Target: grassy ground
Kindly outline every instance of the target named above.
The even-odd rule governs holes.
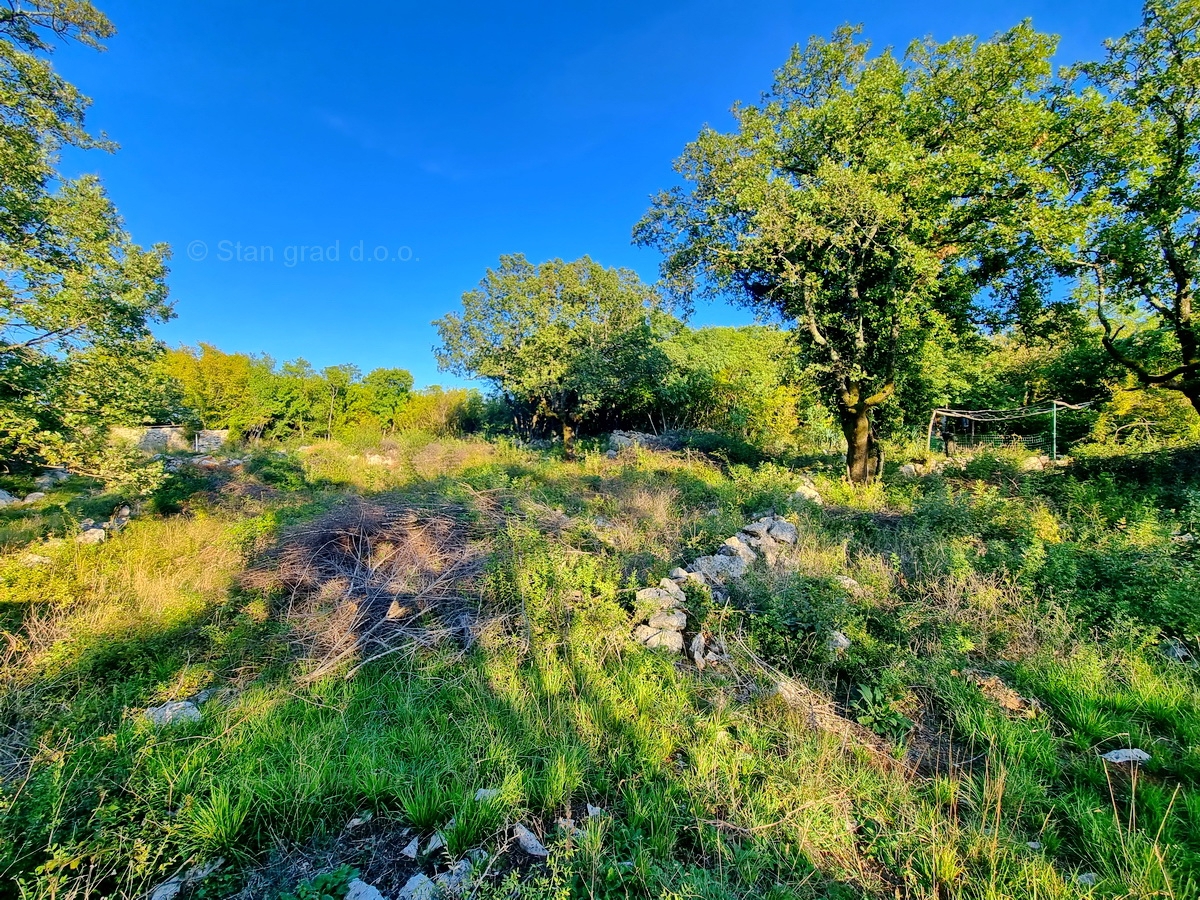
[[[1181,646],[1200,656],[1200,568],[1190,533],[1200,526],[1200,495],[1190,454],[1084,459],[1072,468],[1025,474],[1015,458],[976,458],[963,471],[854,490],[817,470],[823,508],[792,497],[800,474],[776,465],[724,466],[697,454],[589,453],[571,462],[506,446],[408,435],[378,444],[327,444],[259,456],[232,476],[182,471],[117,538],[93,547],[54,539],[82,517],[105,518],[119,502],[68,482],[34,507],[0,511],[0,615],[7,642],[0,686],[0,896],[31,898],[136,897],[188,864],[223,857],[226,865],[185,892],[194,897],[277,896],[347,862],[391,897],[413,872],[437,873],[475,847],[492,854],[474,895],[549,897],[1200,897],[1200,672],[1163,651]],[[246,575],[271,566],[272,548],[343,509],[354,494],[382,503],[463,508],[488,564],[470,584],[474,637],[414,643],[357,669],[358,657],[315,679],[312,642],[297,633],[293,598]],[[689,621],[726,640],[731,660],[705,670],[628,642],[633,591],[716,546],[766,507],[792,518],[802,535],[785,568],[756,567],[723,605],[690,591]],[[156,731],[140,713],[147,705],[191,696],[216,687],[200,721]],[[809,687],[864,733],[815,723],[779,683]],[[552,857],[539,865],[511,848],[511,824],[519,821],[543,835]],[[1098,754],[1121,747],[1142,747],[1152,759],[1136,769],[1104,763]],[[394,848],[441,831],[448,847],[409,861]],[[849,650],[830,652],[831,630],[849,636]],[[561,816],[581,827],[575,835],[554,825]]]

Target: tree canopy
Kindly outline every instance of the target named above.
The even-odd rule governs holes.
[[[489,269],[477,288],[462,295],[462,313],[451,313],[434,322],[442,342],[434,351],[441,369],[465,376],[486,379],[533,429],[549,421],[569,444],[582,418],[614,410],[633,414],[650,406],[655,375],[667,364],[656,341],[656,322],[662,322],[660,297],[630,270],[603,267],[586,256],[571,263],[557,259],[533,265],[522,255],[501,256],[499,268]]]
[[[109,141],[89,135],[83,124],[89,100],[54,71],[45,56],[52,48],[50,35],[96,47],[114,31],[108,20],[88,2],[10,2],[0,8],[0,435],[0,455],[78,463],[96,452],[104,427],[116,415],[108,386],[118,381],[132,390],[145,381],[128,373],[145,366],[157,351],[149,327],[172,316],[166,285],[168,248],[162,244],[146,250],[135,244],[97,178],[62,179],[57,170],[58,152],[64,147],[112,149]]]
[[[727,296],[795,323],[804,358],[820,377],[847,440],[848,474],[860,482],[872,472],[871,412],[894,396],[898,379],[911,371],[928,344],[950,344],[998,309],[1014,315],[1040,275],[1030,234],[1037,210],[1032,200],[1056,188],[1038,161],[1051,152],[1053,117],[1041,99],[1051,75],[1052,39],[1023,24],[986,41],[914,42],[901,59],[887,51],[874,56],[854,27],[796,48],[760,104],[735,107],[735,132],[703,131],[676,163],[686,185],[662,192],[635,231],[635,240],[664,250],[664,281],[686,299],[697,290]]]
[[[1112,357],[1135,374],[1142,385],[1179,391],[1200,411],[1200,323],[1193,305],[1200,278],[1200,6],[1188,0],[1153,0],[1146,5],[1140,26],[1109,44],[1103,61],[1078,66],[1063,86],[1058,106],[1069,129],[1086,137],[1067,170],[1082,225],[1075,239],[1059,249],[1063,268],[1074,266],[1082,275],[1080,298],[1093,307],[1103,328],[1102,344]]]

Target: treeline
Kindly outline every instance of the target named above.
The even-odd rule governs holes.
[[[160,363],[165,402],[158,407],[156,419],[211,429],[229,429],[234,440],[285,440],[291,438],[332,437],[347,429],[374,428],[385,434],[418,428],[439,433],[476,432],[482,425],[483,401],[479,391],[430,387],[414,391],[412,374],[401,368],[377,368],[363,375],[357,367],[346,363],[317,370],[303,358],[279,364],[266,355],[227,353],[203,342],[197,348],[183,347],[165,352]]]
[[[597,434],[620,427],[653,432],[707,430],[762,451],[782,452],[816,436],[833,434],[830,418],[796,367],[787,333],[770,326],[694,329],[659,310],[649,325],[635,334],[613,328],[613,343],[597,358],[589,358],[574,344],[583,332],[575,332],[559,350],[558,364],[571,382],[556,385],[561,400],[581,403],[577,408],[562,410],[583,434]],[[226,352],[204,343],[165,351],[146,385],[160,394],[157,402],[148,404],[138,420],[188,424],[201,429],[229,429],[234,440],[259,441],[337,437],[352,431],[375,430],[385,435],[404,430],[423,430],[441,434],[490,433],[535,440],[561,437],[561,419],[536,395],[501,389],[485,394],[476,389],[430,387],[414,390],[412,374],[401,368],[378,368],[364,375],[352,364],[315,369],[303,359],[278,364],[269,357]],[[507,348],[512,355],[534,357],[546,349],[536,333],[521,346]],[[624,355],[617,361],[606,355],[619,349]]]

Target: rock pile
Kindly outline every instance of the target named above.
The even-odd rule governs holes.
[[[654,450],[669,450],[678,448],[678,442],[668,437],[633,431],[613,431],[609,439],[609,446],[611,451],[619,451],[630,447],[639,446]]]
[[[94,544],[104,542],[110,535],[119,532],[129,523],[132,513],[130,506],[121,506],[108,522],[98,523],[91,519],[85,519],[80,522],[80,530],[75,539],[79,544]]]
[[[649,587],[638,591],[636,596],[637,608],[643,612],[647,621],[634,629],[634,639],[650,648],[663,647],[675,653],[683,652],[684,643],[683,633],[687,624],[686,614],[682,608],[686,602],[686,596],[680,588],[684,578],[678,581],[671,578],[663,578],[657,587]]]
[[[696,558],[687,569],[676,568],[656,586],[641,589],[636,593],[634,639],[650,648],[662,647],[673,653],[683,653],[685,646],[684,632],[687,628],[686,597],[681,587],[689,582],[712,591],[714,598],[725,599],[727,582],[743,577],[751,564],[761,557],[770,565],[776,564],[781,549],[797,544],[799,532],[794,524],[771,511],[745,526],[740,533],[727,539],[715,554]],[[717,641],[711,641],[698,632],[688,646],[688,653],[700,668],[724,658],[725,648]],[[804,484],[796,494],[806,501],[820,503],[820,496],[810,484]]]

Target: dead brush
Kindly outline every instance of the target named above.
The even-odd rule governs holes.
[[[476,580],[486,561],[487,536],[473,533],[465,508],[449,505],[427,508],[356,500],[285,536],[277,548],[243,578],[244,586],[285,596],[281,614],[292,630],[295,642],[311,664],[304,680],[315,680],[357,656],[349,675],[371,659],[419,646],[434,646],[454,638],[469,646],[481,624]]]

